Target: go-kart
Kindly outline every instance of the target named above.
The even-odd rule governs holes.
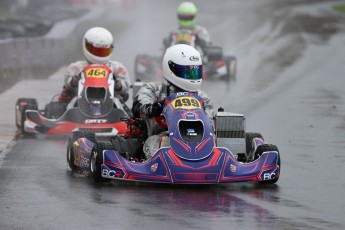
[[[224,55],[221,47],[217,46],[207,46],[203,48],[200,46],[196,35],[193,31],[189,30],[179,30],[173,33],[172,32],[172,37],[170,42],[166,41],[165,47],[167,48],[172,45],[179,44],[187,44],[192,46],[199,50],[202,55],[203,59],[204,70],[203,74],[203,78],[221,79],[229,82],[236,79],[237,63],[236,57]],[[140,54],[136,56],[134,67],[136,79],[143,81],[150,81],[162,78],[162,56],[152,56],[144,54]]]
[[[151,158],[146,159],[142,149],[142,144],[144,140],[140,134],[144,127],[140,119],[127,118],[123,119],[127,122],[129,132],[123,137],[117,137],[106,140],[97,138],[92,132],[72,132],[67,149],[67,160],[72,170],[88,170],[96,181],[115,179],[134,181],[185,184],[211,184],[249,181],[270,184],[278,182],[280,172],[280,158],[278,148],[274,145],[266,144],[260,133],[245,133],[245,119],[243,115],[219,111],[214,121],[215,125],[214,133],[212,122],[205,112],[202,99],[198,95],[191,93],[183,92],[169,95],[164,101],[162,116],[156,117],[156,121],[163,127],[166,127],[166,133],[161,138],[159,146]]]
[[[95,65],[91,64],[84,67],[78,85],[78,89],[77,96],[72,99],[69,104],[61,103],[53,98],[51,102],[46,105],[44,109],[39,110],[36,98],[19,98],[16,103],[15,109],[16,117],[16,125],[24,136],[31,136],[39,133],[50,134],[69,135],[72,131],[81,130],[92,130],[100,135],[120,135],[126,132],[127,126],[125,122],[121,121],[121,118],[129,116],[122,107],[126,105],[120,101],[114,93],[114,81],[112,72],[108,66],[104,65]]]

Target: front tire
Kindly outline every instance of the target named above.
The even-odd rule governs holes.
[[[74,131],[70,136],[68,141],[66,159],[67,157],[67,162],[72,171],[76,171],[80,170],[79,166],[75,165],[75,158],[74,145],[73,147],[74,142],[78,140],[80,138],[85,138],[94,143],[96,142],[96,140],[95,133],[91,132],[81,131]]]
[[[258,147],[255,153],[255,157],[256,159],[260,157],[264,152],[276,151],[278,154],[278,160],[277,164],[279,167],[278,171],[280,175],[281,163],[281,161],[279,151],[277,146],[272,144],[264,144],[259,146]],[[274,184],[278,181],[279,177],[271,180],[259,181],[260,184]]]
[[[111,142],[105,141],[96,142],[98,143],[94,145],[94,146],[91,153],[90,170],[92,174],[94,181],[99,182],[105,181],[109,179],[107,179],[102,177],[102,166],[104,158],[103,153],[104,150],[113,150],[114,148]]]
[[[264,140],[263,136],[259,133],[253,132],[247,132],[249,133],[245,133],[246,145],[246,162],[250,162],[255,160],[255,151],[256,151],[253,140],[255,139],[253,138],[262,138],[260,139]]]

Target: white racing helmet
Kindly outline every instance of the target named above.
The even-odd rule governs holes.
[[[99,27],[93,27],[88,30],[85,34],[83,40],[83,53],[86,59],[90,62],[94,64],[104,64],[108,62],[112,54],[113,48],[113,37],[111,33],[107,30],[105,28]]]
[[[163,63],[162,63],[164,74],[165,79],[172,84],[186,91],[191,92],[196,92],[200,88],[202,81],[202,61],[200,53],[193,47],[185,44],[179,44],[172,46],[167,49],[163,58]]]

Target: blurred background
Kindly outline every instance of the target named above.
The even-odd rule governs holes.
[[[213,100],[216,108],[222,107],[231,112],[242,113],[246,116],[247,130],[262,133],[266,141],[279,146],[282,162],[281,177],[276,185],[264,187],[249,183],[214,186],[188,187],[115,182],[107,185],[94,184],[85,174],[73,174],[68,168],[66,162],[66,139],[55,140],[44,137],[36,139],[23,139],[18,135],[14,122],[14,105],[18,97],[36,97],[41,107],[62,89],[64,73],[67,65],[74,61],[83,59],[81,41],[86,29],[95,26],[104,26],[114,34],[114,46],[113,59],[121,62],[127,67],[132,83],[136,80],[134,74],[134,59],[138,54],[159,55],[163,53],[163,40],[171,30],[177,27],[176,9],[180,0],[0,0],[0,115],[0,229],[75,229],[81,226],[85,229],[104,228],[135,229],[226,229],[230,227],[245,229],[345,229],[344,215],[345,203],[341,195],[345,192],[344,174],[345,122],[344,64],[345,60],[345,0],[194,0],[198,8],[197,23],[208,29],[213,43],[223,48],[224,54],[236,56],[238,61],[237,80],[227,83],[218,79],[206,79],[201,87]],[[131,99],[126,103],[131,106]]]

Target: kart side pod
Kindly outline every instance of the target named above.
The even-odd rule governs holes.
[[[246,153],[245,128],[245,119],[244,115],[235,113],[226,112],[218,111],[214,120],[215,126],[215,130],[217,147],[223,147],[228,149],[234,156],[238,153]]]

